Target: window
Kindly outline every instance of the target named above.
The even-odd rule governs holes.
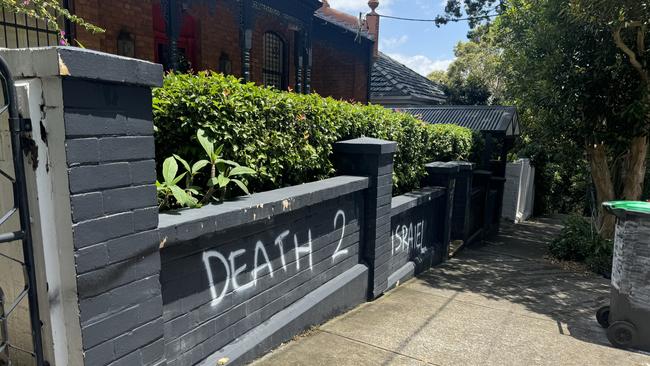
[[[118,36],[117,43],[117,54],[121,56],[129,57],[134,58],[135,56],[135,40],[134,36],[130,33],[125,31],[121,31]]]
[[[275,33],[268,32],[264,34],[263,43],[263,53],[264,57],[263,62],[263,85],[270,86],[280,89],[284,89],[286,76],[285,69],[285,45],[283,40]]]

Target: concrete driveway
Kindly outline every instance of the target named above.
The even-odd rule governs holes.
[[[604,330],[595,322],[594,314],[601,305],[608,303],[609,281],[594,275],[568,271],[544,259],[545,245],[561,228],[554,219],[537,222],[518,225],[505,224],[499,237],[481,247],[463,250],[456,258],[401,286],[374,302],[365,304],[346,314],[319,327],[274,351],[256,362],[255,366],[278,365],[477,365],[629,365],[650,366],[650,355],[616,349],[609,346]]]

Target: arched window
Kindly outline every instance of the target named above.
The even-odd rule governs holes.
[[[263,65],[263,84],[267,86],[272,86],[278,89],[284,89],[286,76],[285,69],[285,45],[283,40],[275,33],[268,32],[264,34],[263,43],[263,52],[264,56]]]

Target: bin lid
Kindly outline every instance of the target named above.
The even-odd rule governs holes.
[[[603,203],[604,208],[609,212],[617,216],[623,216],[627,214],[633,214],[645,216],[650,216],[650,202],[634,201],[611,201]]]

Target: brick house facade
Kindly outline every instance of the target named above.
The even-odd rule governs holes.
[[[230,74],[261,84],[270,84],[285,90],[289,89],[303,93],[314,92],[339,99],[352,100],[364,103],[368,101],[373,38],[354,17],[329,9],[329,4],[314,0],[179,0],[181,11],[181,22],[177,44],[184,67],[196,70],[213,70]],[[168,0],[126,0],[114,1],[92,0],[72,0],[69,5],[74,14],[106,30],[104,34],[92,34],[79,27],[72,30],[72,37],[86,48],[134,57],[160,63],[169,68],[169,39],[166,19],[164,15]],[[270,55],[265,42],[280,50],[276,56]]]
[[[322,95],[330,95],[346,100],[359,101],[364,103],[368,102],[371,69],[374,61],[373,54],[374,41],[365,25],[360,25],[359,19],[331,8],[326,0],[323,6],[316,12],[313,36],[313,75],[327,75],[331,77],[315,77],[313,81],[313,89]]]

